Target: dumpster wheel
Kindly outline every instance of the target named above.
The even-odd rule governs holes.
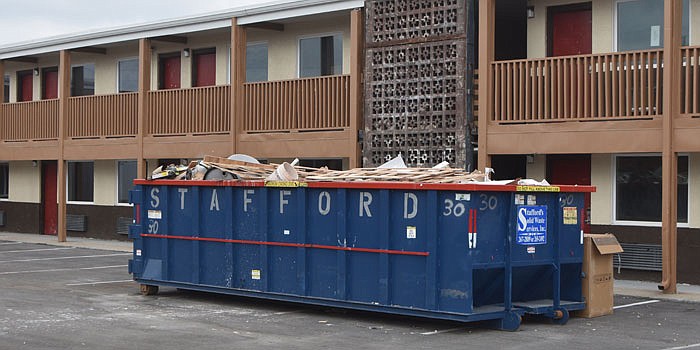
[[[568,322],[569,318],[569,311],[563,308],[561,308],[559,309],[554,310],[553,314],[552,321],[555,324],[564,325]]]
[[[140,291],[142,295],[147,296],[154,295],[158,293],[158,286],[152,285],[140,284]]]

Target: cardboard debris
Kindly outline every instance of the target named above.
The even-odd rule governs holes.
[[[451,168],[444,162],[432,168],[358,168],[347,170],[330,170],[326,167],[318,168],[313,168],[294,165],[298,162],[278,164],[262,164],[212,156],[205,156],[203,160],[191,162],[188,167],[171,165],[164,169],[160,167],[153,172],[152,179],[219,180],[253,180],[286,181],[327,182],[359,182],[363,181],[384,182],[441,183],[474,183],[498,185],[521,184],[525,183],[534,185],[548,186],[546,180],[538,181],[527,179],[522,179],[499,181],[489,181],[487,175],[479,171],[468,172],[463,169]],[[400,156],[389,162],[401,161]]]

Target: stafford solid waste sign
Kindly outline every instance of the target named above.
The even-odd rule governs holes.
[[[517,230],[516,243],[522,245],[530,245],[547,244],[547,206],[519,206],[517,212]]]

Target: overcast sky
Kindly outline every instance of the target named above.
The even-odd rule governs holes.
[[[0,0],[0,45],[26,41],[58,35],[104,29],[117,26],[147,22],[155,20],[181,17],[267,2],[271,0],[119,0],[115,1],[93,0]]]

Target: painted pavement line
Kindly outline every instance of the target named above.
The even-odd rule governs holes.
[[[131,255],[134,253],[115,253],[113,254],[92,255],[74,256],[61,257],[39,258],[22,259],[12,260],[8,260],[0,261],[0,263],[23,262],[37,261],[52,260],[58,260],[73,259],[84,258],[107,257]]]
[[[630,307],[643,305],[648,304],[657,303],[661,301],[659,300],[653,299],[655,300],[651,300],[640,302],[623,305],[614,306],[613,309],[618,309]]]
[[[75,249],[74,247],[59,247],[57,248],[52,248],[32,249],[24,250],[4,251],[0,251],[0,253],[10,253],[27,252],[46,251],[64,250]]]
[[[130,282],[134,282],[134,280],[130,279],[128,280],[122,280],[104,281],[92,282],[74,283],[66,284],[66,286],[76,286],[89,285],[108,284],[121,283]]]
[[[419,333],[422,335],[433,335],[451,332],[465,329],[470,328],[468,327],[458,327],[449,329],[442,330],[438,330],[427,332]]]
[[[684,346],[680,346],[676,347],[662,349],[665,350],[680,350],[685,349],[696,348],[700,347],[700,343],[697,343],[695,344],[688,345]]]
[[[2,242],[4,243],[0,243],[0,245],[12,245],[25,244],[22,242]]]
[[[83,268],[70,268],[56,269],[34,270],[16,271],[4,272],[0,272],[0,275],[8,275],[15,274],[32,273],[53,272],[66,271],[89,270],[101,269],[118,268],[123,268],[129,265],[110,265],[108,266],[87,267]]]

